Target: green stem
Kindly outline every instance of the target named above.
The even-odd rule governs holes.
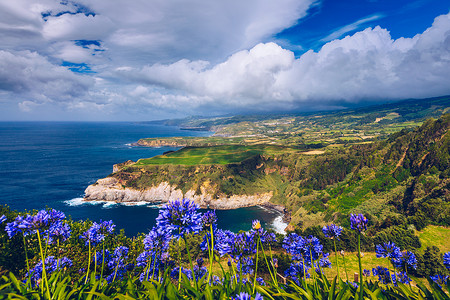
[[[192,260],[189,249],[187,241],[185,236],[183,236],[185,243],[185,245],[187,252],[190,264],[192,273],[192,276],[194,280],[196,286],[197,292],[198,290],[198,285],[196,277],[194,271],[194,267],[192,261]]]
[[[361,246],[360,238],[361,234],[359,232],[358,234],[358,253],[359,271],[359,281],[360,285],[359,290],[360,288],[359,299],[362,300],[363,298],[363,282],[361,257]]]
[[[85,284],[86,284],[89,276],[90,267],[91,251],[91,244],[89,239],[88,242],[88,260],[87,271],[85,280]]]
[[[179,271],[178,286],[178,290],[180,290],[181,284],[181,238],[179,238],[178,241],[178,246],[179,262]]]
[[[103,278],[104,267],[105,257],[105,246],[103,242],[102,245],[102,266],[100,279],[102,280]]]
[[[31,289],[31,278],[29,262],[28,257],[26,244],[25,235],[22,234],[24,246],[24,249],[26,261],[27,268],[29,280],[29,286]],[[28,280],[27,281],[28,283]]]
[[[338,256],[336,248],[336,242],[333,238],[334,245],[335,255],[336,261],[337,273],[338,283],[340,279],[339,265],[338,262]]]
[[[345,254],[343,256],[343,260],[344,268],[346,276],[347,282],[348,284],[349,279],[347,269],[346,267]]]
[[[210,227],[211,239],[210,256],[210,262],[208,278],[207,280],[209,284],[210,283],[210,279],[212,275],[212,269],[214,253],[214,244],[213,231],[213,227],[211,223]]]
[[[259,245],[260,237],[258,233],[257,250],[256,255],[255,270],[253,286],[253,290],[252,294],[256,293],[255,292],[256,282],[257,275],[258,263]],[[268,266],[269,268],[269,272],[270,270],[270,266]]]
[[[267,266],[268,266],[268,269],[272,280],[275,286],[278,290],[278,283],[276,279],[276,273],[274,278],[274,274],[272,274],[271,268],[268,262],[267,257],[265,254],[265,252],[262,244],[259,238],[259,243],[261,244],[261,248],[263,255],[264,258]]]
[[[45,260],[41,241],[40,234],[39,230],[37,230],[38,241],[39,243],[40,251],[42,262],[42,278],[45,283],[47,291],[48,299],[51,299],[50,291],[46,274],[45,265]]]
[[[304,287],[302,288],[306,289],[306,274],[305,263],[304,256],[302,253],[302,261],[303,271],[303,275]]]
[[[118,259],[114,274],[112,282],[114,282],[116,277],[119,265],[119,261]]]

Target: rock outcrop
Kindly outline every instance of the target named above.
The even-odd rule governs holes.
[[[201,194],[195,194],[195,191],[190,190],[185,193],[166,182],[162,182],[157,186],[153,186],[142,190],[138,190],[121,186],[115,177],[108,177],[103,179],[99,179],[96,183],[87,187],[84,199],[87,201],[110,201],[122,203],[123,202],[133,202],[146,201],[150,203],[156,203],[165,202],[178,199],[187,198],[192,200],[203,208],[220,209],[233,209],[243,207],[248,207],[268,203],[273,196],[273,192],[263,193],[259,193],[252,195],[233,195],[229,197],[225,196],[221,196],[214,198],[203,189]]]

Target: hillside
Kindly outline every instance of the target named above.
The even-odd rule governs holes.
[[[414,224],[419,229],[429,223],[450,225],[449,156],[450,138],[448,131],[450,124],[450,113],[437,120],[429,119],[421,126],[414,129],[404,129],[392,135],[387,139],[371,143],[338,145],[326,147],[319,151],[306,151],[295,147],[254,145],[202,147],[190,147],[158,157],[140,160],[136,163],[125,166],[117,172],[110,175],[124,188],[142,190],[165,183],[185,193],[189,191],[196,194],[209,194],[213,200],[234,195],[252,195],[272,192],[271,203],[284,205],[292,214],[291,224],[306,227],[323,224],[332,220],[345,223],[349,213],[364,212],[373,222],[382,221],[387,217],[407,217],[409,223]]]

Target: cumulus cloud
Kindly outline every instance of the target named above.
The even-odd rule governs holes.
[[[43,103],[61,104],[68,109],[80,112],[97,110],[113,115],[125,114],[154,118],[166,112],[184,114],[218,113],[254,110],[285,110],[328,105],[332,106],[369,100],[429,97],[450,94],[450,14],[437,17],[430,28],[412,38],[393,39],[388,30],[378,27],[368,28],[346,37],[341,36],[383,16],[373,15],[338,29],[325,38],[329,42],[316,52],[311,50],[296,58],[293,53],[272,42],[275,34],[293,25],[307,15],[308,9],[320,3],[315,0],[223,0],[215,1],[193,0],[154,1],[142,0],[131,1],[83,0],[72,1],[46,0],[18,0],[12,1],[0,0],[0,103],[14,104],[24,111],[43,110]]]
[[[293,53],[273,43],[259,44],[250,50],[245,50],[235,53],[222,63],[212,66],[208,62],[181,60],[175,63],[166,65],[156,64],[139,69],[125,68],[116,70],[117,74],[132,81],[187,93],[195,100],[190,106],[210,106],[213,101],[215,105],[231,109],[239,108],[269,110],[275,108],[298,108],[304,105],[320,105],[321,101],[333,104],[342,101],[353,103],[367,100],[388,99],[399,99],[413,97],[427,97],[450,94],[450,14],[438,17],[430,28],[413,38],[393,40],[387,30],[379,27],[369,28],[339,40],[330,41],[317,52],[310,50],[295,60]],[[171,99],[169,106],[173,106],[176,99]]]
[[[89,89],[92,85],[92,79],[84,76],[77,75],[63,67],[56,66],[50,62],[44,57],[35,52],[25,51],[14,52],[4,51],[0,51],[0,90],[15,94],[14,101],[19,101],[24,98],[28,99],[23,105],[24,110],[30,110],[32,106],[29,102],[66,101],[83,96]]]

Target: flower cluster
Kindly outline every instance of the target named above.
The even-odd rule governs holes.
[[[72,260],[66,257],[64,257],[57,259],[53,256],[48,256],[45,260],[45,266],[46,274],[49,275],[54,272],[58,270],[62,270],[68,268],[72,266]],[[25,276],[31,280],[32,287],[33,286],[39,285],[43,269],[42,261],[39,261]]]
[[[90,228],[79,237],[85,240],[85,245],[88,245],[89,243],[94,246],[104,241],[106,235],[108,234],[112,234],[115,228],[115,226],[112,221],[112,220],[108,221],[100,221],[100,223],[98,223],[94,222]]]
[[[449,276],[441,275],[442,274],[438,274],[430,277],[433,282],[435,282],[441,289],[442,287],[442,286],[446,284],[446,283],[449,278]]]
[[[192,201],[186,199],[171,201],[163,207],[163,209],[159,211],[159,214],[156,220],[157,227],[161,228],[162,230],[166,230],[174,236],[174,237],[179,238],[191,233],[199,233],[202,229],[202,215],[198,212],[199,206]]]
[[[367,225],[368,221],[366,217],[365,217],[361,214],[351,214],[350,219],[351,225],[351,229],[356,230],[354,231],[362,232],[366,230],[367,230]]]
[[[214,228],[215,230],[217,219],[217,217],[215,211],[210,210],[208,211],[202,215],[202,223],[203,229],[207,229],[208,230],[210,226],[214,226],[213,230]]]
[[[52,209],[50,210],[40,210],[34,215],[27,214],[26,216],[17,216],[13,222],[7,223],[5,229],[10,239],[18,233],[23,233],[25,236],[35,234],[39,230],[43,237],[46,237],[49,243],[59,239],[66,240],[70,235],[70,227],[62,221],[66,218],[63,212]]]
[[[120,246],[116,247],[107,264],[108,268],[111,270],[111,274],[106,278],[109,283],[114,281],[116,277],[117,278],[122,278],[124,274],[127,270],[126,269],[127,263],[126,263],[128,256],[128,251],[129,251],[128,247],[123,246]]]
[[[324,226],[322,229],[323,232],[326,237],[333,239],[338,239],[339,241],[339,236],[341,235],[343,228],[340,226],[333,224],[329,224],[331,225]]]
[[[389,258],[394,266],[397,268],[402,268],[406,266],[409,266],[415,269],[417,266],[417,260],[415,254],[409,251],[404,251],[402,252],[400,248],[395,245],[396,244],[390,241],[386,243],[376,245],[376,256],[379,258]]]
[[[450,270],[450,252],[448,252],[444,254],[443,257],[443,262],[445,267]]]
[[[386,284],[390,283],[392,279],[391,278],[389,270],[386,268],[381,266],[377,266],[377,267],[372,269],[373,276],[378,276],[378,279],[381,283]]]
[[[231,299],[233,300],[252,300],[252,299],[251,295],[245,292],[242,292],[236,295],[236,296]],[[256,293],[255,298],[254,296],[253,300],[263,300],[263,297],[258,293]]]
[[[1,224],[5,221],[7,220],[6,216],[4,215],[3,214],[0,218],[0,224]]]

